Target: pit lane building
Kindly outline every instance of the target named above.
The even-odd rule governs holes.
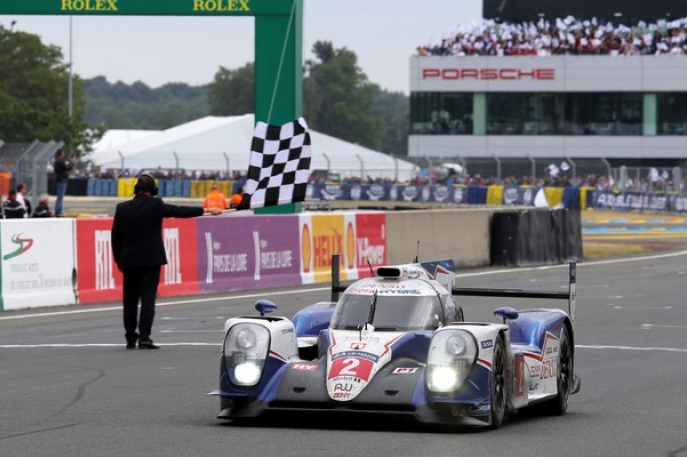
[[[687,157],[687,59],[683,56],[523,56],[497,57],[413,56],[410,65],[411,124],[409,157],[474,158],[568,158],[572,159],[599,158],[618,163],[639,162],[647,166],[679,166]]]

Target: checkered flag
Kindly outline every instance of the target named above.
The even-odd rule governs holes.
[[[281,126],[274,126],[261,122],[257,123],[253,137],[246,186],[242,200],[237,209],[250,209],[296,202],[304,201],[310,172],[311,152],[311,142],[307,124],[304,119],[300,118],[296,121],[287,123]]]

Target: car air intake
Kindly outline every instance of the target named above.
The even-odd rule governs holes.
[[[385,278],[400,278],[402,273],[400,268],[397,267],[381,266],[377,268],[377,276]]]

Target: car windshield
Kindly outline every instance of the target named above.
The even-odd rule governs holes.
[[[374,318],[372,323],[376,330],[387,331],[432,330],[434,322],[440,315],[440,304],[437,296],[394,296],[378,295],[375,309]],[[337,305],[334,314],[331,324],[331,328],[338,329],[356,330],[367,321],[373,299],[373,295],[365,295],[345,294]]]

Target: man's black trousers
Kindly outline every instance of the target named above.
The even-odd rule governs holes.
[[[135,344],[137,339],[141,341],[150,341],[150,337],[155,313],[155,305],[161,270],[160,266],[124,268],[123,272],[123,317],[126,341],[130,344]],[[141,304],[140,319],[138,319],[138,307],[139,299]],[[138,325],[138,334],[136,331]]]

